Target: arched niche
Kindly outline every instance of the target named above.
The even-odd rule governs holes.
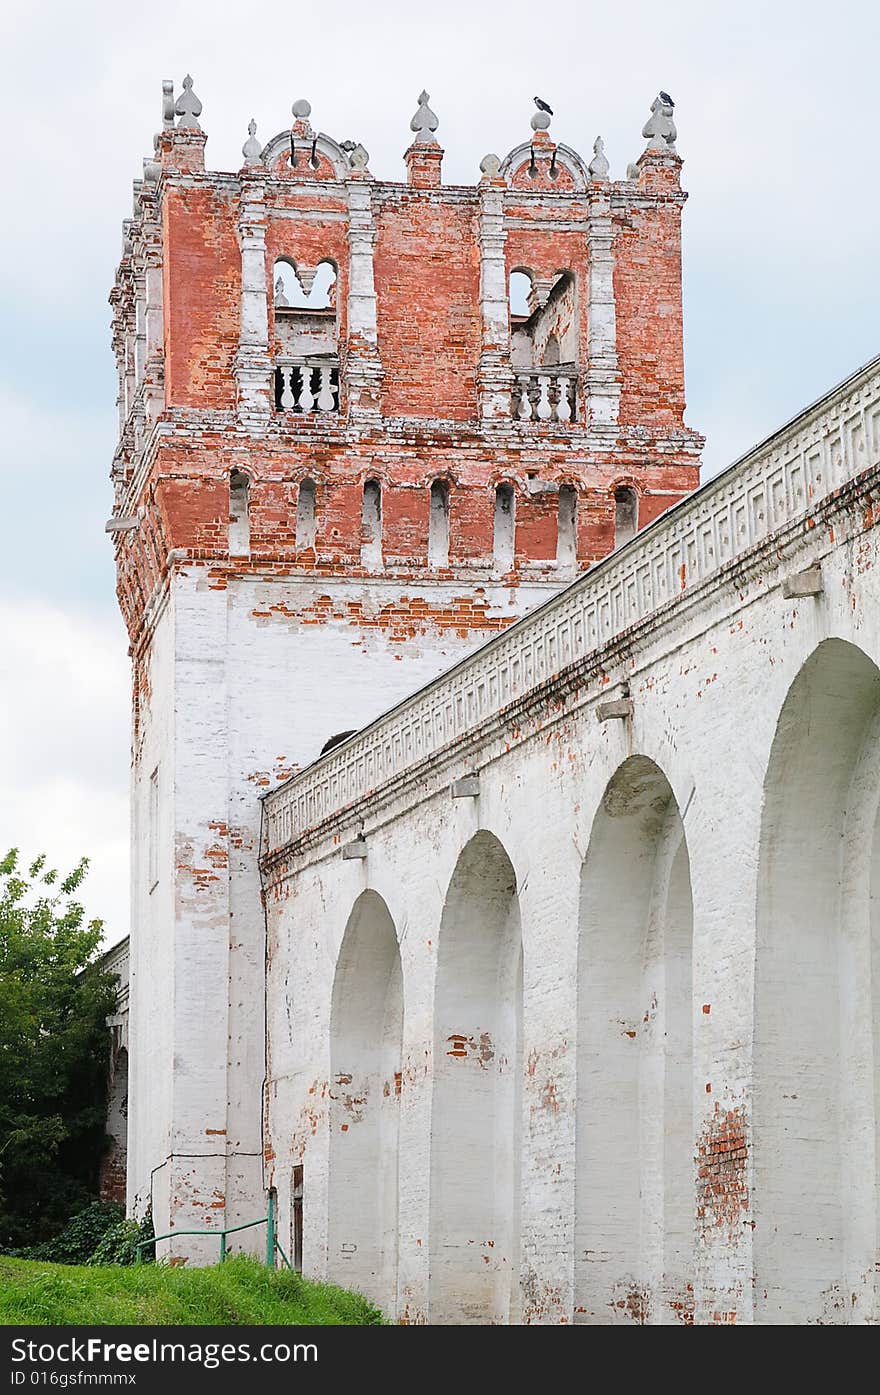
[[[874,1271],[877,1235],[877,1134],[880,1111],[880,831],[880,671],[860,649],[838,638],[821,642],[795,678],[780,713],[765,779],[758,873],[752,1138],[754,1171],[753,1205],[756,1321],[769,1324],[854,1323],[878,1320]]]
[[[637,754],[623,763],[608,784],[595,817],[582,871],[579,926],[575,1240],[575,1309],[577,1322],[598,1325],[614,1322],[672,1323],[692,1309],[695,1201],[692,1061],[693,1057],[692,902],[687,845],[678,806],[666,776],[652,760]]]
[[[517,1322],[520,1310],[520,1194],[522,1089],[522,945],[515,871],[501,843],[490,832],[479,831],[460,854],[447,893],[439,932],[434,1015],[435,1022],[431,1146],[429,1317],[432,1323],[476,1324]]]
[[[328,1274],[334,1281],[366,1294],[389,1315],[396,1311],[398,1247],[398,1142],[403,1016],[403,981],[396,929],[384,899],[369,889],[359,896],[349,917],[338,956],[332,994],[330,1044],[331,1068],[328,1208],[329,1212]]]

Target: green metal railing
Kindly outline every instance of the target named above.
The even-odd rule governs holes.
[[[227,1236],[242,1231],[265,1224],[267,1228],[266,1245],[266,1265],[275,1269],[275,1254],[279,1254],[285,1266],[292,1271],[293,1267],[278,1240],[277,1236],[274,1192],[269,1192],[267,1215],[256,1220],[239,1225],[225,1228],[219,1231],[211,1229],[181,1229],[138,1242],[135,1248],[137,1264],[143,1261],[142,1251],[164,1240],[192,1236],[219,1238],[220,1244],[220,1263],[225,1262],[228,1253]]]

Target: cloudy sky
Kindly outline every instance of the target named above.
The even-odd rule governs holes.
[[[124,632],[115,610],[111,548],[102,530],[110,507],[108,471],[114,443],[114,371],[109,345],[107,296],[120,246],[120,220],[130,212],[130,186],[159,126],[161,79],[194,74],[211,168],[237,170],[250,116],[264,140],[289,125],[291,101],[308,96],[317,128],[365,143],[376,176],[400,179],[416,96],[424,85],[438,114],[448,182],[473,182],[485,152],[503,153],[527,136],[534,92],[555,107],[553,134],[585,153],[602,133],[616,178],[643,147],[639,132],[658,87],[673,93],[687,190],[684,243],[689,421],[707,434],[706,470],[714,472],[880,348],[876,79],[880,10],[869,0],[739,0],[735,6],[704,0],[629,0],[624,6],[564,0],[541,6],[516,0],[450,0],[427,7],[393,0],[259,8],[217,0],[208,7],[154,0],[147,5],[49,3],[5,8],[0,23],[4,68],[6,214],[0,225],[2,513],[0,585],[0,844],[44,851],[65,867],[85,852],[93,859],[86,900],[113,940],[127,931],[128,665]]]

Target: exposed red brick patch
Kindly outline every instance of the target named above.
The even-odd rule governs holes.
[[[748,1151],[744,1113],[740,1107],[725,1110],[716,1102],[713,1114],[698,1139],[697,1156],[697,1210],[698,1224],[703,1235],[708,1237],[721,1230],[734,1242],[741,1232],[742,1222],[748,1217],[750,1202],[747,1175]]]

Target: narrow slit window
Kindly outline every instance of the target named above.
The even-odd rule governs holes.
[[[557,565],[562,568],[571,568],[575,566],[577,557],[577,493],[573,485],[562,485],[559,492],[558,505],[557,540]]]
[[[148,867],[147,871],[148,889],[150,893],[154,892],[159,880],[159,858],[158,849],[159,827],[159,767],[157,766],[150,775],[148,797]]]
[[[297,500],[296,527],[296,547],[298,551],[314,549],[316,540],[316,483],[310,479],[305,479],[300,482]]]
[[[431,484],[428,553],[428,563],[431,568],[447,568],[449,559],[449,487],[445,480],[436,480]]]
[[[381,487],[378,480],[372,479],[365,483],[363,493],[362,520],[362,540],[361,555],[362,565],[368,570],[376,571],[382,568],[382,512]]]
[[[249,480],[246,474],[234,469],[230,475],[229,494],[230,509],[228,542],[230,556],[248,556],[250,551]]]
[[[634,489],[628,486],[619,486],[614,493],[615,515],[615,529],[614,544],[616,548],[626,542],[635,535],[638,527],[638,498]]]
[[[513,486],[507,482],[497,485],[495,499],[493,549],[495,566],[500,571],[510,571],[514,565],[515,545],[515,510]]]

